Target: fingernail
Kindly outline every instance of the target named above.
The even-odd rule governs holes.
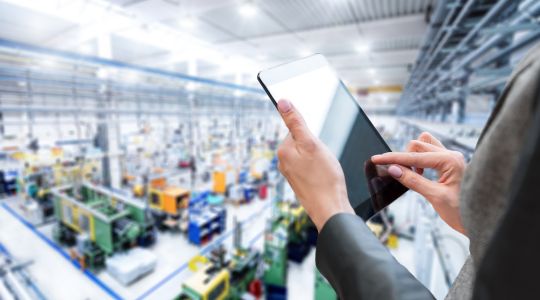
[[[278,110],[282,113],[286,113],[291,110],[291,105],[289,101],[287,100],[281,99],[283,100],[279,100],[278,105]]]
[[[374,155],[370,158],[373,160],[374,159],[376,159],[382,156],[380,155]]]
[[[399,178],[401,177],[403,172],[401,168],[395,165],[391,165],[388,169],[388,173],[393,177],[395,178]]]

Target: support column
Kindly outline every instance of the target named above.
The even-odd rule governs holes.
[[[452,117],[451,118],[453,123],[463,123],[465,118],[465,111],[466,109],[465,98],[461,98],[459,99],[455,99],[452,103],[451,113]]]
[[[0,137],[3,137],[5,133],[4,125],[3,120],[3,114],[1,110],[0,112]]]
[[[104,154],[102,161],[102,171],[104,184],[108,187],[120,189],[121,185],[121,171],[119,157],[119,139],[118,116],[110,113],[103,112],[98,114],[97,143]],[[111,35],[107,33],[98,36],[98,55],[103,58],[112,59]],[[101,101],[102,103],[101,108],[107,110],[115,107],[114,103],[109,90],[108,83],[102,88],[103,94]],[[105,70],[98,75],[103,79],[107,79],[109,75]]]
[[[458,104],[459,109],[458,112],[458,123],[462,123],[465,121],[466,109],[466,104],[465,97],[463,97],[459,99]]]
[[[196,148],[198,143],[198,136],[195,131],[194,121],[195,122],[197,121],[197,117],[194,115],[196,111],[195,104],[195,97],[192,91],[188,90],[189,94],[188,93],[189,115],[189,120],[190,143],[190,155],[197,157],[197,152]],[[193,76],[197,76],[198,70],[198,66],[197,61],[195,58],[188,60],[188,75]]]

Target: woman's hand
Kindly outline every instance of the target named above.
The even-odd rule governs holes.
[[[424,132],[419,136],[418,140],[412,140],[407,147],[407,152],[391,152],[380,155],[376,155],[372,157],[372,162],[376,164],[391,165],[388,170],[390,174],[405,186],[419,193],[427,199],[445,222],[454,229],[461,233],[465,234],[460,215],[459,204],[460,187],[466,165],[463,155],[459,152],[446,149],[441,142],[428,133]],[[438,174],[438,181],[431,181],[422,176],[423,168],[430,168],[436,170]],[[413,166],[416,172],[408,168]]]
[[[278,109],[284,121],[290,132],[280,146],[277,153],[279,161],[278,168],[288,181],[302,205],[319,231],[330,217],[339,213],[355,213],[349,202],[343,172],[339,163],[332,153],[310,132],[302,117],[290,102],[286,100],[279,100]]]

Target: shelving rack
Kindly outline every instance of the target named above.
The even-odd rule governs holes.
[[[495,102],[502,90],[515,62],[513,55],[519,56],[529,47],[540,40],[540,2],[535,0],[516,1],[512,0],[456,0],[454,1],[438,1],[431,18],[429,29],[398,106],[398,114],[440,121],[447,121],[447,117],[453,113],[457,122],[463,122],[465,118],[466,98],[472,95],[479,95],[490,97],[491,102]]]
[[[189,213],[188,238],[190,242],[196,245],[201,245],[211,240],[213,236],[221,234],[226,229],[226,211],[224,207],[210,205],[207,200],[210,195],[210,192],[203,192],[192,198],[190,202]]]

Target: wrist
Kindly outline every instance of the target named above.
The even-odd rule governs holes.
[[[320,232],[329,219],[338,214],[344,213],[351,214],[355,214],[354,210],[350,205],[348,199],[346,199],[346,200],[342,202],[340,201],[342,205],[338,205],[334,207],[325,209],[323,210],[312,219],[316,227],[318,232]]]

